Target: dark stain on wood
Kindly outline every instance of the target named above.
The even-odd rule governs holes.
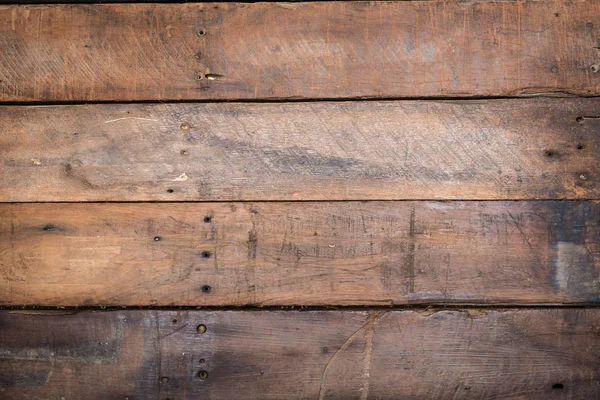
[[[552,398],[560,390],[576,398],[593,398],[599,394],[598,354],[599,310],[586,309],[446,310],[423,311],[209,311],[145,311],[81,312],[75,315],[35,316],[0,312],[4,354],[0,359],[0,390],[6,399],[81,397],[94,399],[115,398],[201,398],[210,396],[218,400],[236,397],[242,389],[246,399],[261,399],[276,388],[278,398],[310,398],[344,399],[353,398],[478,398],[492,393],[503,397]],[[55,341],[59,338],[96,349],[95,340],[120,341],[117,363],[82,363],[77,357],[55,362],[52,355],[46,358],[25,359],[12,356],[23,349],[24,340],[31,348],[45,348],[51,355],[65,350]],[[195,328],[200,322],[208,329],[200,336]],[[31,327],[38,328],[33,336],[24,336],[22,332],[31,332]]]

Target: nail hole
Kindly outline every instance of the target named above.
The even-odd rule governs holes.
[[[173,319],[172,322],[173,324],[177,324],[178,322],[178,320],[177,319]]]
[[[209,216],[205,216],[203,220],[204,220],[204,223],[210,223],[212,219],[213,218]]]
[[[188,155],[188,152],[185,150],[181,150],[181,152],[180,152],[182,156],[184,156]]]
[[[591,22],[587,22],[586,24],[586,28],[591,29],[595,28],[594,27],[594,24]]]
[[[579,124],[583,124],[584,122],[584,117],[580,116],[576,118],[576,120]]]
[[[199,52],[195,54],[195,58],[197,59],[201,59],[202,58],[202,54],[203,53]]]
[[[201,291],[205,294],[209,294],[211,291],[211,286],[207,285],[203,285],[201,288]]]
[[[552,389],[557,390],[565,388],[563,387],[565,386],[561,383],[556,383],[552,385]]]
[[[79,133],[78,132],[74,132],[73,135],[74,136],[79,136]]]
[[[173,193],[175,191],[172,189],[167,189],[168,194],[169,193]]]
[[[155,238],[154,236],[154,241],[160,241],[161,239],[161,237],[157,236]]]
[[[555,152],[551,150],[547,150],[544,152],[545,156],[550,158],[554,156],[555,154]]]
[[[201,364],[205,363],[205,359],[203,358],[202,357],[199,361],[200,365]]]
[[[161,383],[168,383],[169,381],[169,377],[161,377]]]
[[[200,380],[206,380],[208,376],[208,372],[204,370],[202,370],[198,372],[198,376]]]
[[[211,257],[211,253],[208,251],[203,251],[201,254],[202,257],[207,259]]]
[[[185,123],[182,123],[180,126],[181,131],[182,130],[186,130],[189,129],[189,125]]]
[[[597,65],[592,65],[590,68],[590,70],[594,73],[598,72],[599,68]]]
[[[576,146],[577,150],[583,150],[585,147],[585,145],[581,144],[579,144]]]
[[[203,79],[203,75],[201,73],[197,73],[195,78],[198,82],[199,81]]]
[[[197,326],[197,332],[200,334],[204,334],[207,330],[207,329],[206,325],[202,324],[201,324]]]
[[[559,17],[560,14],[558,13],[554,13],[554,14],[555,17]]]
[[[327,354],[329,351],[328,347],[323,347],[322,349],[322,353],[325,354]]]
[[[197,31],[197,35],[200,36],[204,36],[206,35],[206,31],[204,29],[200,29]]]
[[[43,227],[44,232],[45,231],[50,231],[54,229],[54,226],[53,226],[49,224]]]

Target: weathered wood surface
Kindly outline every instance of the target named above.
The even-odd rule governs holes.
[[[0,101],[69,101],[187,99],[247,99],[522,95],[530,93],[565,92],[587,95],[600,95],[600,61],[598,47],[600,28],[600,2],[593,0],[563,2],[549,1],[514,2],[498,1],[453,2],[443,1],[265,3],[37,5],[0,5]]]
[[[0,201],[13,201],[263,200],[480,199],[580,199],[600,198],[600,134],[600,99],[533,99],[511,100],[353,102],[262,104],[158,104],[0,107],[0,154],[3,164],[0,174]]]
[[[61,306],[94,305],[362,305],[418,303],[501,303],[505,304],[584,303],[600,301],[600,204],[587,201],[515,202],[386,202],[204,203],[8,204],[0,205],[0,304]]]
[[[525,309],[496,311],[308,311],[304,312],[242,311],[127,311],[96,313],[83,312],[72,315],[28,315],[0,312],[0,395],[5,400],[38,398],[59,399],[235,399],[243,393],[243,399],[462,399],[484,398],[547,399],[594,399],[600,397],[600,376],[598,368],[600,353],[600,309]],[[204,333],[198,333],[198,325],[206,326]]]

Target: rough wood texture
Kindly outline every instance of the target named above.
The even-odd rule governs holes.
[[[600,375],[597,367],[600,354],[600,309],[555,309],[551,310],[459,311],[383,311],[231,312],[126,311],[53,316],[0,313],[0,396],[6,400],[41,398],[56,399],[236,399],[277,399],[463,399],[498,398],[531,399],[592,399],[600,397]],[[201,335],[196,329],[201,323],[207,328]]]
[[[0,205],[0,304],[23,305],[294,305],[360,305],[418,303],[494,303],[517,304],[598,302],[600,298],[600,205],[595,202],[350,202],[289,203],[31,204]]]
[[[0,107],[0,153],[3,164],[0,174],[0,201],[259,200],[488,199],[573,199],[600,198],[600,152],[600,99],[525,99],[487,101],[477,100],[453,102],[429,101],[255,104],[160,104],[21,107]]]
[[[0,101],[68,101],[186,99],[240,99],[519,95],[528,93],[565,92],[600,95],[598,40],[600,29],[600,2],[593,0],[575,1],[496,1],[451,2],[445,1],[272,3],[141,4],[0,6]]]

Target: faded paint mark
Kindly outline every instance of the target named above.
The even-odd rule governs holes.
[[[573,288],[573,284],[580,285],[586,282],[580,282],[581,276],[572,276],[583,269],[582,267],[588,265],[588,254],[584,246],[567,242],[558,242],[556,246],[556,255],[554,265],[554,274],[553,278],[555,288],[567,293],[571,293]]]

